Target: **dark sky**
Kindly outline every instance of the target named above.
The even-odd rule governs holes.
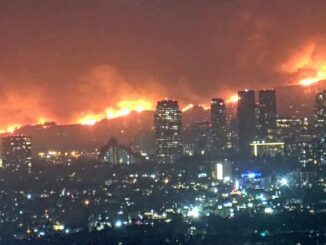
[[[246,88],[268,88],[283,84],[295,83],[302,78],[314,77],[317,71],[326,70],[326,50],[325,46],[326,30],[326,0],[142,0],[0,0],[0,126],[12,123],[35,123],[40,116],[62,122],[73,122],[80,114],[89,112],[98,113],[122,100],[147,99],[154,101],[160,98],[169,97],[177,99],[184,103],[209,103],[211,96],[228,96],[236,90]]]

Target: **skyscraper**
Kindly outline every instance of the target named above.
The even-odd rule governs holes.
[[[13,169],[19,169],[23,167],[31,167],[32,152],[31,151],[31,138],[27,136],[24,136],[20,135],[18,136],[9,136],[2,138],[1,142],[2,154],[3,161],[4,167],[9,167]]]
[[[316,128],[318,133],[322,135],[319,136],[323,136],[325,134],[326,128],[326,90],[323,90],[323,91],[317,94],[315,100],[315,128]]]
[[[226,150],[227,139],[226,130],[226,108],[225,103],[223,99],[217,99],[213,98],[211,102],[211,138],[212,150],[219,155],[222,155],[225,150]]]
[[[256,132],[255,111],[255,92],[251,90],[245,90],[243,91],[239,91],[238,94],[239,97],[237,114],[238,120],[239,147],[240,154],[248,156],[250,153],[250,143],[254,140]]]
[[[158,163],[174,163],[182,154],[181,129],[182,124],[181,119],[181,112],[179,109],[178,102],[173,100],[162,100],[157,103],[156,111],[154,115],[155,138],[156,154]]]
[[[263,90],[259,91],[259,102],[258,106],[259,110],[258,120],[257,125],[258,123],[258,129],[259,139],[261,140],[268,141],[273,139],[273,134],[275,133],[276,125],[277,110],[276,107],[276,94],[275,90]]]

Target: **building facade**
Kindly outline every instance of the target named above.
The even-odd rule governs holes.
[[[240,154],[246,156],[250,155],[250,143],[255,139],[256,131],[255,108],[255,92],[251,90],[245,90],[243,91],[239,91],[238,94],[239,99],[238,104],[237,116],[238,120],[238,124],[239,146],[239,150]]]
[[[178,105],[178,102],[173,100],[162,100],[157,103],[156,111],[154,115],[155,138],[156,158],[157,162],[161,164],[173,163],[181,157],[183,149],[182,145],[182,141],[181,132],[182,128],[181,112]]]
[[[7,136],[2,138],[1,141],[1,145],[3,165],[4,167],[8,167],[17,170],[25,167],[30,168],[32,163],[32,150],[31,137],[26,136],[22,135],[17,135],[19,136]]]
[[[252,148],[252,155],[255,157],[278,157],[276,156],[283,157],[285,154],[285,146],[284,142],[268,142],[260,141],[262,142],[256,141],[255,141],[250,144]]]
[[[276,91],[274,90],[260,90],[258,94],[259,98],[258,111],[258,123],[257,121],[258,129],[258,136],[260,140],[268,141],[272,141],[275,133],[276,125],[277,114],[276,103]]]
[[[226,111],[226,107],[225,103],[223,99],[217,99],[213,98],[211,101],[211,144],[212,152],[215,153],[219,155],[223,155],[225,152],[227,144],[227,138]]]
[[[321,134],[318,136],[325,136],[326,128],[326,90],[323,90],[323,91],[317,94],[315,100],[315,104],[314,108],[315,114],[315,127],[317,134]]]

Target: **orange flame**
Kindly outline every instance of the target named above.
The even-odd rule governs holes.
[[[80,124],[89,126],[93,125],[97,122],[103,119],[102,116],[103,115],[95,114],[90,114],[86,115],[79,119],[78,122]]]
[[[38,119],[38,124],[42,124],[41,125],[49,121],[50,120],[45,119],[47,118],[41,117]]]
[[[83,125],[87,125],[89,126],[93,125],[97,122],[104,119],[111,119],[123,116],[125,116],[131,113],[132,111],[141,112],[145,110],[151,110],[153,107],[151,102],[147,100],[142,99],[140,100],[124,100],[119,102],[116,107],[107,107],[103,113],[96,114],[92,113],[84,115],[77,120],[78,123]]]
[[[190,104],[186,105],[183,109],[182,107],[182,112],[188,111],[189,110],[193,108],[195,106],[193,104]]]
[[[303,79],[299,81],[299,84],[303,86],[310,86],[319,82],[321,80],[317,80],[316,78],[312,78],[308,79]]]
[[[202,106],[204,110],[208,110],[212,107],[209,105],[204,104],[200,105]]]
[[[239,100],[239,98],[237,94],[235,94],[231,96],[226,100],[226,103],[237,103]]]
[[[13,125],[9,125],[7,128],[3,129],[0,129],[0,134],[9,133],[13,133],[13,132],[21,127],[21,125],[17,124],[11,124]]]
[[[321,70],[318,71],[315,77],[308,78],[302,79],[299,81],[299,85],[306,86],[310,86],[318,83],[319,81],[324,80],[326,79],[326,71],[323,70],[326,70],[326,67],[322,67]]]

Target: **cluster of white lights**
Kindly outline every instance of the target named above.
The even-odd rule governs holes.
[[[190,209],[189,210],[187,214],[188,217],[197,218],[200,216],[200,212],[198,207],[194,207]]]

